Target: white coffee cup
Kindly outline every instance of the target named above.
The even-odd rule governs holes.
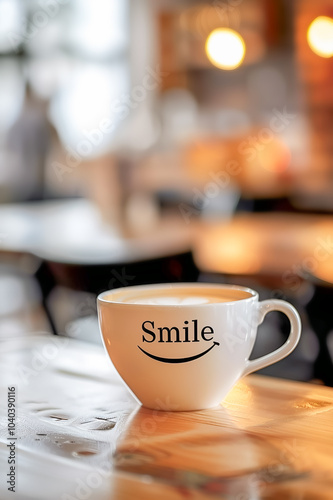
[[[258,302],[258,292],[240,286],[203,283],[184,283],[134,286],[107,291],[98,296],[98,312],[101,333],[105,347],[115,367],[127,386],[143,406],[151,409],[180,411],[206,409],[218,405],[238,380],[248,374],[279,361],[291,353],[299,342],[301,331],[300,317],[294,307],[287,302],[274,299]],[[269,311],[281,311],[289,318],[291,326],[289,337],[283,345],[271,353],[254,360],[249,360],[256,338],[258,326]]]

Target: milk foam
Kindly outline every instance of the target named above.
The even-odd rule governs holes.
[[[187,286],[181,287],[167,288],[163,289],[163,285],[159,288],[154,289],[153,285],[150,291],[148,287],[126,287],[105,297],[107,300],[124,303],[131,304],[158,306],[196,306],[237,301],[251,297],[251,293],[241,290],[226,289],[226,290],[216,288],[194,287]]]
[[[214,301],[206,297],[195,296],[189,297],[171,296],[166,296],[150,297],[142,298],[138,298],[140,297],[134,299],[126,300],[127,303],[136,304],[159,305],[187,305],[206,304]],[[216,299],[214,302],[220,301]]]
[[[224,296],[220,294],[215,294],[209,293],[200,295],[195,293],[191,294],[190,292],[186,293],[178,293],[172,292],[161,293],[149,294],[133,297],[123,300],[124,302],[132,304],[161,305],[173,306],[174,305],[198,305],[203,304],[227,302],[234,299]]]

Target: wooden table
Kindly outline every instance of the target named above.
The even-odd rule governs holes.
[[[238,213],[230,220],[203,224],[197,229],[194,247],[194,255],[196,263],[201,271],[213,273],[223,273],[236,275],[279,276],[284,282],[285,287],[292,287],[293,281],[292,276],[300,274],[307,265],[311,270],[318,269],[323,263],[333,259],[333,247],[331,243],[333,236],[333,217],[325,215],[309,215],[289,213],[248,213],[244,214]]]
[[[38,336],[3,342],[0,346],[0,409],[0,499],[4,500],[16,498],[20,500],[129,499],[195,500],[221,498],[229,500],[282,499],[298,500],[333,499],[333,390],[325,387],[256,376],[250,376],[238,383],[220,407],[204,411],[183,413],[159,412],[140,408],[123,385],[102,348],[59,337]],[[16,471],[16,494],[7,491],[5,476],[8,468],[7,391],[13,385],[16,389],[16,456],[18,460]]]

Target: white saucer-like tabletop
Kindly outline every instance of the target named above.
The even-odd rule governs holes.
[[[70,200],[44,201],[38,202],[0,205],[0,251],[23,252],[28,252],[47,260],[72,264],[84,264],[125,263],[141,261],[173,255],[189,251],[191,247],[191,228],[179,217],[162,217],[160,222],[149,231],[141,235],[133,237],[126,237],[122,235],[120,230],[104,222],[97,208],[90,201],[83,199]]]

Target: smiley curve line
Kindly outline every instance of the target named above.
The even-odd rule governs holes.
[[[195,360],[201,357],[211,351],[215,345],[220,345],[219,342],[214,341],[213,345],[205,351],[196,355],[186,358],[165,358],[153,355],[154,354],[149,353],[141,348],[140,346],[137,346],[141,351],[149,357],[155,360],[166,363],[183,363]]]

